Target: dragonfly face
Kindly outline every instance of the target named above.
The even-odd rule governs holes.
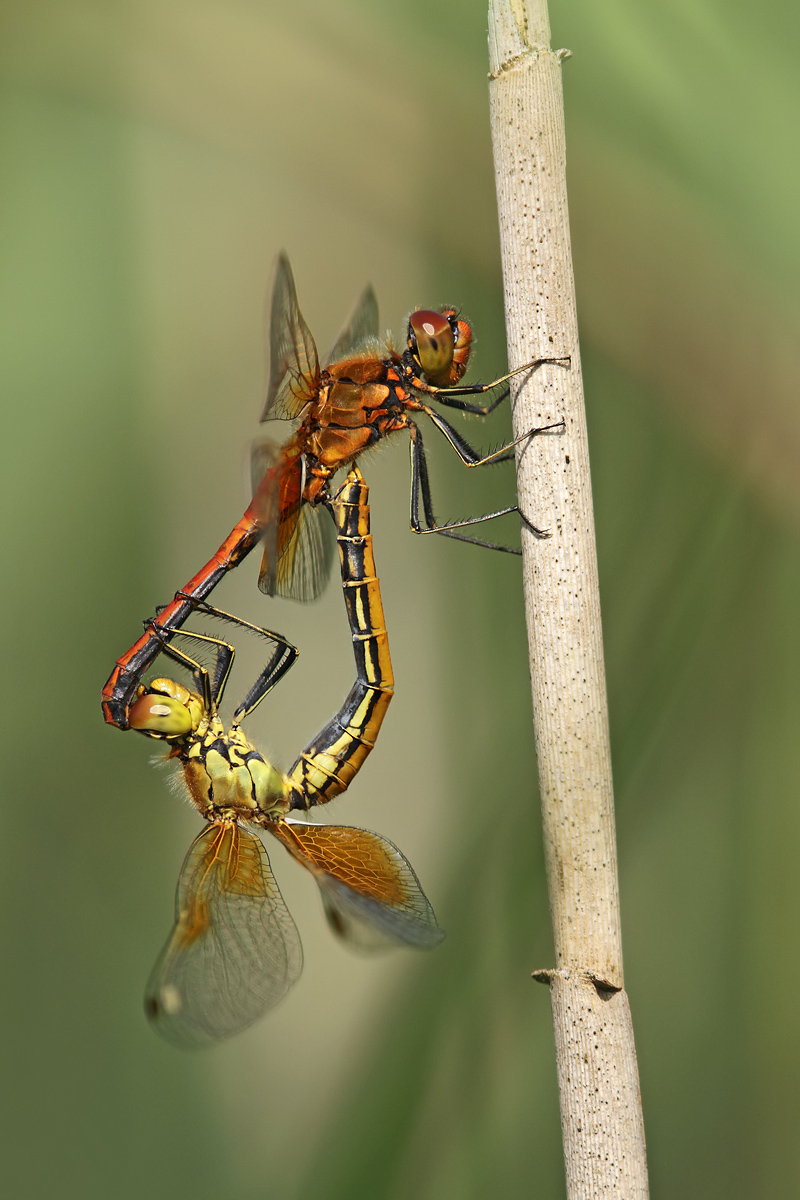
[[[204,715],[202,698],[174,681],[166,679],[156,679],[147,688],[141,686],[130,713],[130,727],[155,739],[182,742],[197,729]]]
[[[423,375],[431,384],[444,388],[452,387],[459,383],[466,371],[471,348],[472,332],[468,322],[459,319],[455,309],[446,309],[440,312],[431,310],[417,310],[411,314],[408,324],[407,351],[404,360],[412,387],[415,376]]]

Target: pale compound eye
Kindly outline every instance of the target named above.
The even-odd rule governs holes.
[[[166,738],[177,738],[186,736],[192,729],[192,720],[188,709],[173,698],[157,693],[143,693],[132,706],[129,717],[129,724],[131,728],[149,735]]]

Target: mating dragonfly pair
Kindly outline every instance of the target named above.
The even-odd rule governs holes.
[[[364,829],[306,822],[290,815],[328,802],[346,789],[372,748],[393,693],[393,677],[369,526],[368,488],[355,462],[364,451],[393,432],[410,431],[412,458],[411,526],[417,533],[437,533],[497,549],[510,549],[464,534],[464,528],[517,510],[516,506],[442,526],[435,521],[422,436],[412,414],[427,414],[468,467],[508,460],[516,445],[538,434],[564,429],[561,421],[533,430],[484,458],[430,405],[432,399],[461,411],[487,415],[507,396],[511,373],[486,385],[461,386],[470,353],[471,329],[453,309],[415,311],[409,319],[406,349],[401,353],[377,343],[377,303],[368,288],[323,369],[299,307],[288,260],[280,258],[273,296],[270,337],[271,371],[263,420],[294,420],[296,429],[284,443],[261,440],[253,450],[254,498],[240,521],[212,558],[145,627],[145,633],[117,663],[102,692],[105,721],[165,742],[181,767],[188,795],[208,825],[191,846],[179,877],[174,928],[148,982],[145,1007],[155,1027],[171,1041],[188,1046],[205,1045],[246,1028],[281,999],[300,974],[303,956],[299,936],[278,888],[256,828],[274,835],[317,880],[327,918],[336,934],[361,950],[396,944],[430,948],[444,936],[409,862],[391,842]],[[268,594],[311,600],[322,590],[338,543],[343,589],[356,657],[357,680],[342,707],[285,774],[268,763],[242,732],[241,725],[293,664],[298,652],[284,637],[211,607],[205,600],[218,582],[260,543],[264,549],[258,585]],[[225,728],[218,712],[236,651],[225,639],[182,629],[193,612],[254,633],[272,644],[270,658]],[[161,654],[187,672],[195,691],[168,677],[142,680]],[[549,363],[568,366],[568,358],[545,358],[526,365],[522,372]],[[350,469],[340,489],[332,490],[333,475],[342,467]],[[487,405],[467,399],[503,388]],[[521,515],[524,524],[539,536],[547,536]]]

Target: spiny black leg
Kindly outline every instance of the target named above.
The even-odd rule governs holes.
[[[189,671],[202,698],[205,706],[210,709],[219,697],[229,674],[235,653],[234,648],[224,641],[189,631],[177,631],[179,636],[193,639],[214,645],[216,654],[213,686],[210,680],[208,670],[197,661],[178,649],[165,639],[163,631],[153,622],[149,623],[164,655]]]
[[[281,634],[253,624],[241,618],[217,608],[201,600],[195,606],[195,611],[242,627],[276,644],[268,663],[262,671],[242,702],[237,708],[233,717],[233,723],[238,724],[251,713],[294,664],[299,654],[298,649]],[[230,672],[231,662],[224,674],[219,687],[214,690],[214,701],[219,702]],[[178,593],[179,598],[183,598],[183,593]]]
[[[215,660],[212,680],[207,695],[205,689],[208,672],[206,668],[198,664],[198,668],[193,674],[197,682],[206,706],[216,705],[220,702],[228,680],[235,656],[235,649],[231,644],[212,636],[184,630],[176,632],[177,637],[188,638],[214,647]],[[175,656],[182,653],[171,644],[172,657],[176,657],[176,662],[181,660]],[[183,654],[183,658],[190,662],[195,661]]]
[[[215,706],[221,701],[232,667],[235,656],[235,649],[231,644],[213,636],[180,629],[175,636],[190,638],[202,643],[213,645],[215,654],[214,676],[210,688],[209,699]],[[200,666],[200,671],[207,675],[206,669]]]
[[[195,611],[203,615],[207,615],[245,628],[261,637],[271,640],[287,648],[292,654],[293,661],[299,653],[292,643],[281,634],[264,627],[260,627],[244,619],[213,606],[202,600],[198,601],[182,592],[177,592],[175,598],[193,601]]]
[[[515,443],[511,443],[511,449],[507,450],[502,447],[479,462],[464,464],[470,466],[493,465],[516,460]],[[566,429],[564,419],[551,425],[536,428],[531,430],[519,440],[524,442],[525,438],[531,439],[537,435],[542,433]],[[536,528],[531,525],[530,529]]]
[[[519,514],[521,521],[531,534],[538,538],[543,539],[549,538],[551,535],[549,530],[543,530],[536,527],[522,511],[517,506],[517,511]]]
[[[260,674],[242,702],[234,712],[232,721],[233,725],[237,725],[255,710],[257,706],[285,675],[294,663],[298,652],[294,647],[279,645],[275,650],[269,662]]]
[[[488,455],[481,456],[452,425],[433,409],[426,405],[420,407],[447,439],[466,467],[477,467],[501,461],[508,461],[514,448],[538,435],[567,428],[563,420],[530,430]]]
[[[454,532],[446,525],[439,527],[417,531],[423,533],[434,533],[470,544],[518,556],[522,553],[521,549],[490,542]],[[502,513],[488,515],[503,515]],[[512,509],[506,511],[516,511]]]
[[[455,530],[476,524],[518,511],[517,506],[512,506],[478,517],[438,525],[434,514],[425,452],[421,432],[415,424],[410,427],[411,439],[411,458],[412,472],[411,495],[411,527],[414,532],[420,534],[436,533],[479,546],[517,555],[521,555],[521,550],[494,543],[455,532]],[[422,525],[419,518],[419,496],[421,492],[426,525]],[[536,531],[539,536],[546,537],[550,535],[545,531]]]
[[[443,525],[416,531],[423,533],[435,532],[440,533],[446,533],[450,536],[457,537],[461,540],[474,542],[475,544],[489,546],[490,548],[504,550],[510,553],[521,554],[521,550],[488,543],[453,533],[453,530],[476,524],[513,513],[517,513],[528,530],[538,538],[545,539],[551,536],[549,530],[538,528],[522,513],[516,504],[478,517],[458,521],[448,522]]]
[[[425,453],[422,432],[416,424],[410,424],[411,446],[412,481],[411,496],[411,527],[417,532],[422,532],[419,519],[419,496],[422,495],[424,513],[426,524],[429,528],[436,525],[435,517],[433,511],[426,454]]]
[[[465,413],[484,416],[488,415],[498,407],[510,395],[510,386],[505,386],[499,395],[489,405],[481,405],[464,400],[452,398],[445,392],[439,393],[435,396],[436,402]]]

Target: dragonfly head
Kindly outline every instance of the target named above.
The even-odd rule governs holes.
[[[459,382],[466,370],[470,352],[472,335],[468,322],[459,319],[457,312],[451,308],[440,312],[429,310],[417,310],[411,314],[408,324],[407,347],[412,363],[435,386],[444,387],[453,386]]]
[[[130,727],[150,737],[170,742],[179,742],[187,738],[197,729],[203,714],[203,706],[201,698],[174,681],[166,679],[155,679],[147,687],[142,686],[130,711],[129,722]]]

